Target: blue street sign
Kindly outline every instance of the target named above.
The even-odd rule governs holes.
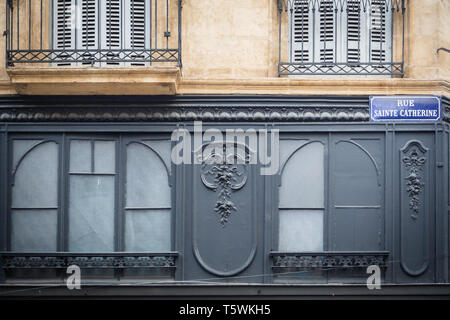
[[[371,121],[439,121],[441,118],[441,102],[440,97],[432,96],[372,96],[370,99],[370,117]]]

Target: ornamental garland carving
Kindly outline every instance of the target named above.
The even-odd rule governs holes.
[[[407,176],[405,177],[406,189],[409,199],[409,207],[412,211],[411,218],[415,220],[419,217],[421,205],[420,196],[424,189],[423,174],[425,164],[427,160],[424,155],[427,151],[418,141],[412,141],[402,150],[405,155],[403,156],[402,161]]]
[[[218,214],[222,227],[225,227],[228,222],[233,211],[239,210],[232,200],[232,192],[241,189],[246,183],[248,177],[246,163],[246,159],[241,159],[239,155],[232,155],[229,157],[216,153],[212,153],[210,157],[205,159],[202,168],[201,178],[204,185],[218,193],[218,197],[213,211]],[[226,150],[224,146],[223,154],[226,154]]]

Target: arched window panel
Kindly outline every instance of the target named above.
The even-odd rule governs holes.
[[[324,147],[322,143],[318,142],[312,142],[303,145],[299,148],[294,149],[282,169],[281,180],[281,185],[279,189],[279,239],[278,243],[279,251],[290,252],[323,251],[324,197]],[[283,153],[284,146],[280,145],[280,152]],[[292,149],[292,145],[287,147]]]
[[[43,140],[17,140],[19,139],[13,141],[13,161],[12,166],[13,170],[16,170],[18,164],[27,152],[31,150],[31,148],[39,143],[43,143]]]
[[[280,143],[279,141],[280,147],[279,149],[280,157],[279,161],[280,165],[280,169],[282,169],[285,164],[286,164],[288,160],[293,154],[293,153],[306,143],[309,141],[305,139],[300,140],[294,139],[280,139]]]
[[[116,141],[87,139],[75,139],[70,141],[69,182],[69,251],[76,252],[109,252],[114,251],[115,205],[115,187],[116,179],[115,175]]]
[[[59,148],[57,142],[40,140],[14,140],[13,145],[12,191],[11,216],[11,251],[23,252],[56,251],[57,247],[58,184],[58,156]]]
[[[145,143],[139,142],[132,142],[127,145],[126,184],[125,232],[125,246],[127,251],[147,251],[154,252],[171,250],[171,190],[169,184],[169,172],[160,150],[166,150],[170,153],[170,141],[146,141]],[[165,156],[171,156],[167,152]]]
[[[332,170],[331,187],[330,238],[335,239],[330,244],[331,250],[379,250],[383,248],[384,227],[383,194],[383,175],[384,165],[383,144],[381,139],[377,137],[359,139],[355,138],[338,139],[334,144],[333,157],[331,162]]]
[[[170,191],[167,168],[159,154],[149,147],[140,143],[130,143],[127,147],[127,168],[126,203],[127,207],[170,207],[171,203]]]
[[[335,176],[335,193],[336,205],[341,206],[355,205],[364,206],[372,205],[373,206],[380,205],[382,195],[381,192],[379,172],[379,166],[372,154],[365,145],[371,141],[364,142],[364,144],[349,140],[340,141],[336,144],[335,157],[336,166],[333,173]]]
[[[144,140],[141,142],[148,146],[158,154],[165,165],[169,174],[171,171],[171,162],[172,164],[171,156],[172,148],[171,143],[170,143],[166,140]]]
[[[312,142],[296,150],[290,157],[282,169],[281,180],[281,184],[279,192],[279,208],[323,208],[324,204],[324,146],[319,142]]]
[[[12,203],[12,207],[16,207],[27,208],[57,206],[57,188],[58,166],[58,145],[54,142],[50,142],[41,141],[31,146],[18,160],[13,172]],[[28,143],[22,140],[16,140],[13,144],[13,148],[23,143]]]

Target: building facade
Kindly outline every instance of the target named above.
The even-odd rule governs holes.
[[[450,3],[445,0],[42,0],[5,0],[0,9],[0,25],[6,26],[0,48],[0,140],[0,296],[7,296],[199,296],[275,296],[380,295],[449,295],[450,115],[450,37],[446,29]],[[373,98],[390,100],[405,117],[376,119]],[[81,289],[69,290],[66,285],[71,265],[81,269]],[[420,99],[437,103],[434,117],[414,111]],[[381,278],[381,289],[368,290],[367,281],[372,274]]]

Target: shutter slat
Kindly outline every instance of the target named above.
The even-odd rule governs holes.
[[[72,26],[73,22],[72,12],[73,6],[73,0],[57,0],[54,6],[54,19],[55,23],[53,33],[54,31],[54,48],[58,50],[69,50],[74,49],[75,42],[74,39],[74,34]],[[66,53],[58,53],[54,58],[58,60],[62,60],[69,59],[70,55]],[[61,62],[56,64],[59,66],[69,66],[72,64],[70,63]]]
[[[312,46],[310,34],[311,27],[310,26],[310,15],[308,3],[308,0],[302,0],[300,1],[296,1],[294,5],[294,9],[292,13],[291,19],[292,37],[292,51],[291,53],[293,62],[302,63],[306,63],[311,61],[312,53]]]
[[[361,39],[362,33],[361,26],[361,5],[359,0],[349,0],[347,4],[347,53],[347,62],[352,63],[359,63],[361,60]]]
[[[319,58],[321,62],[334,62],[335,40],[335,25],[334,2],[331,0],[325,0],[320,3],[319,9],[320,37],[319,36],[320,41],[319,46],[320,54]]]
[[[127,16],[125,20],[125,44],[127,48],[134,49],[139,51],[140,49],[144,50],[146,47],[146,37],[145,33],[147,26],[149,22],[147,21],[149,16],[148,11],[149,2],[144,0],[126,0],[126,7],[127,7],[125,12]],[[145,59],[145,54],[134,53],[130,56],[136,60],[141,60],[141,61]],[[129,64],[135,66],[140,66],[147,65],[147,62],[133,62]]]
[[[82,16],[79,22],[81,25],[81,35],[78,33],[77,49],[98,49],[98,1],[94,0],[81,0],[81,8],[79,8],[79,14]],[[82,63],[84,65],[86,64],[91,65],[94,58],[93,54],[85,52],[87,53],[83,53],[83,60],[87,61]]]
[[[123,47],[122,42],[121,36],[122,32],[122,15],[121,0],[106,0],[103,8],[102,9],[102,45],[102,49],[111,50],[119,50]],[[112,60],[121,58],[117,52],[108,52],[107,55],[108,59]],[[123,65],[123,63],[110,61],[105,64],[109,65]]]
[[[390,61],[390,56],[392,48],[391,45],[392,39],[389,31],[391,27],[390,15],[386,11],[385,4],[385,0],[372,0],[371,17],[371,29],[370,36],[371,34],[370,53],[370,60],[373,62],[378,62],[382,63],[385,62]]]

